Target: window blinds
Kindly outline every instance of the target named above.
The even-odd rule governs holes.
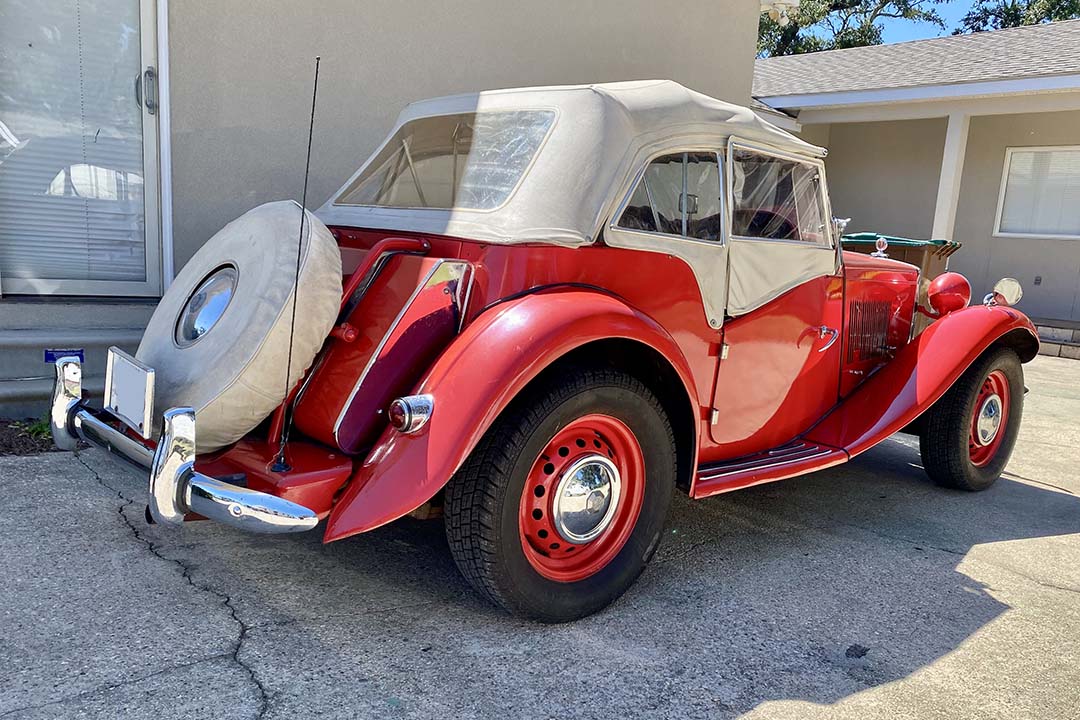
[[[1080,147],[1016,149],[1010,151],[999,228],[999,232],[1026,235],[1055,235],[1080,237]]]
[[[0,13],[0,271],[4,278],[137,281],[146,280],[144,224],[141,111],[135,100],[135,81],[141,69],[138,0],[108,0],[90,3],[78,0],[6,3]]]

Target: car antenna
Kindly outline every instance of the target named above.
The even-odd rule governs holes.
[[[277,457],[271,468],[273,472],[286,472],[291,469],[285,458],[285,452],[291,421],[289,417],[289,396],[291,389],[291,369],[296,313],[299,278],[302,254],[303,231],[306,219],[306,197],[308,186],[313,132],[321,56],[316,56],[313,88],[302,196],[294,281],[292,308],[285,380],[284,411],[285,415]]]

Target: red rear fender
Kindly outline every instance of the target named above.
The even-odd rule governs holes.
[[[479,316],[448,346],[414,392],[433,395],[435,408],[428,423],[415,434],[403,434],[387,427],[350,482],[331,513],[324,539],[326,543],[378,527],[413,511],[435,495],[458,469],[501,411],[536,376],[558,358],[593,341],[620,338],[640,342],[667,358],[681,379],[688,396],[687,407],[695,407],[691,399],[697,397],[689,367],[673,339],[656,322],[612,296],[593,291],[560,289],[539,292],[496,305]]]
[[[896,357],[868,379],[805,436],[806,440],[845,449],[852,457],[868,449],[913,421],[943,395],[969,366],[995,342],[1013,345],[1026,363],[1037,352],[1038,342],[1035,328],[1027,317],[1012,308],[977,306],[952,313],[936,321],[897,353]]]

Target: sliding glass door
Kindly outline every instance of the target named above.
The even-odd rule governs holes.
[[[150,296],[161,293],[161,246],[159,229],[154,0],[4,0],[0,5],[0,288],[4,294]]]

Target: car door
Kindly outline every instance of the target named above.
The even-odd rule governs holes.
[[[735,142],[729,143],[726,179],[729,214],[728,273],[724,346],[717,368],[709,435],[718,447],[717,458],[732,458],[781,446],[806,430],[837,402],[842,342],[843,282],[838,254],[832,234],[822,162]]]
[[[711,149],[683,150],[679,149],[655,154],[648,158],[634,177],[605,234],[606,242],[611,246],[663,253],[680,258],[690,267],[701,292],[703,309],[708,325],[701,330],[710,336],[710,341],[719,341],[717,333],[722,325],[726,300],[727,248],[722,241],[725,222],[724,202],[718,153]]]

